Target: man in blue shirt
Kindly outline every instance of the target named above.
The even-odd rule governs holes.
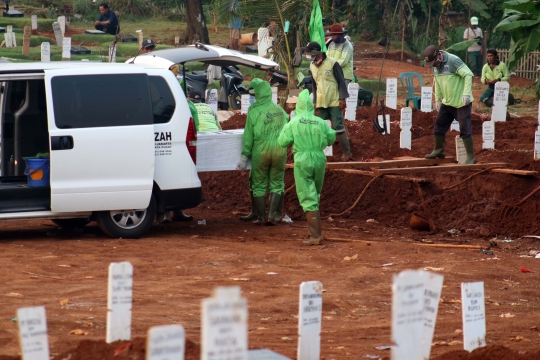
[[[242,20],[239,15],[241,12],[240,5],[238,0],[231,0],[229,10],[229,19],[228,26],[230,30],[231,49],[235,50],[239,50],[240,30],[242,26]]]
[[[95,29],[100,30],[112,35],[117,35],[120,31],[118,19],[114,11],[110,10],[107,3],[101,3],[99,9],[101,14],[98,20],[94,20]]]

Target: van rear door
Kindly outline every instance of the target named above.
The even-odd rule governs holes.
[[[148,206],[152,193],[154,169],[154,147],[152,106],[149,91],[147,74],[141,69],[134,68],[122,69],[115,67],[113,72],[101,66],[100,68],[45,70],[45,78],[48,124],[50,139],[51,175],[51,211],[57,212],[95,211],[123,209],[142,209]]]

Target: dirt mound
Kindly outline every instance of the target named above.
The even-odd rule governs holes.
[[[520,352],[514,351],[506,347],[499,345],[486,346],[488,347],[479,348],[469,353],[468,351],[462,350],[452,351],[436,357],[433,360],[536,360],[540,359],[540,352],[531,353],[527,352]]]
[[[510,216],[505,216],[506,205],[515,204],[540,184],[536,177],[522,177],[486,171],[451,189],[444,189],[464,180],[475,172],[464,171],[443,173],[415,173],[410,176],[427,178],[430,182],[421,186],[429,214],[440,230],[456,229],[472,236],[518,236],[540,232],[539,203],[534,196],[520,207],[520,211]],[[380,161],[406,156],[421,158],[433,148],[433,126],[437,112],[425,113],[413,109],[412,150],[399,148],[400,127],[400,110],[385,109],[391,118],[390,135],[381,135],[374,130],[372,123],[378,112],[377,107],[365,107],[357,110],[357,122],[347,121],[354,161]],[[342,216],[363,222],[370,218],[394,226],[409,227],[410,216],[414,213],[425,217],[416,185],[406,181],[395,179],[379,178],[372,184],[356,207]],[[480,162],[507,162],[511,168],[540,171],[540,163],[533,161],[533,145],[537,119],[530,117],[511,118],[506,122],[496,122],[496,150],[482,150],[482,122],[490,119],[485,115],[473,113],[472,122],[476,159]],[[248,213],[250,209],[248,172],[227,172],[201,173],[205,201],[204,206],[238,213]],[[351,206],[372,177],[335,171],[327,171],[321,199],[321,213],[323,217],[338,214]],[[292,219],[303,219],[304,215],[293,187],[286,195],[286,212]],[[241,128],[245,123],[245,115],[236,115],[222,124],[224,129]],[[448,134],[445,149],[447,156],[455,156],[454,138],[460,133],[453,131]],[[287,169],[285,177],[285,189],[294,185],[293,169]],[[333,145],[334,157],[328,161],[339,161],[341,154],[340,145]],[[289,152],[288,162],[292,163],[292,156]]]

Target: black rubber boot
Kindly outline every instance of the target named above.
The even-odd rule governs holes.
[[[276,225],[275,216],[277,210],[279,206],[281,199],[281,195],[277,193],[270,193],[270,197],[268,213],[267,220],[267,225]]]
[[[251,221],[257,219],[257,214],[255,210],[255,205],[254,200],[253,193],[251,193],[251,211],[249,215],[240,217],[240,220],[246,222]]]
[[[285,193],[281,194],[280,195],[280,201],[278,207],[275,212],[274,215],[274,219],[276,223],[282,222],[281,221],[284,215],[284,207]]]
[[[257,217],[251,222],[254,224],[261,225],[265,224],[266,204],[266,196],[262,196],[260,197],[254,197],[254,209],[256,213]]]
[[[314,211],[306,212],[306,217],[309,229],[310,235],[309,239],[302,241],[306,245],[320,245],[322,240],[323,240],[321,231],[320,211]]]
[[[441,158],[441,159],[445,158],[444,149],[445,140],[446,136],[444,135],[434,135],[435,143],[435,147],[433,151],[429,154],[425,155],[425,158],[430,159]]]
[[[340,146],[342,150],[342,154],[341,161],[348,161],[352,159],[352,155],[351,151],[350,144],[348,137],[346,133],[342,133],[336,137],[338,139]]]
[[[472,135],[468,137],[463,139],[464,144],[466,151],[467,156],[466,157],[465,164],[472,164],[476,163],[476,162],[474,155],[474,151]]]
[[[187,215],[180,209],[181,210],[177,210],[173,211],[173,220],[175,221],[188,222],[193,220],[193,216],[189,215]]]

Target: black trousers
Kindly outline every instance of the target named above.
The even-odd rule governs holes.
[[[436,118],[434,129],[434,135],[446,135],[454,119],[458,121],[460,126],[460,138],[466,138],[472,135],[471,115],[472,109],[472,104],[458,108],[453,107],[442,104],[439,112]]]
[[[106,32],[107,34],[116,35],[120,32],[120,30],[119,26],[113,26],[107,25],[109,26],[99,25],[95,25],[95,29],[98,30]]]

